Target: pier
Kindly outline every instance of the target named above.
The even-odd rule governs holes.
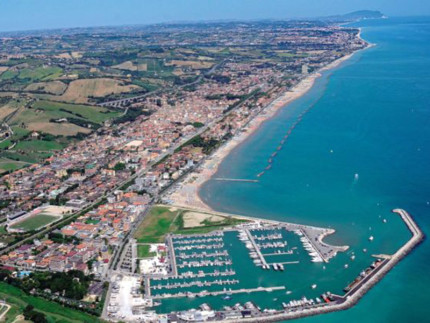
[[[263,255],[260,250],[260,249],[257,245],[254,239],[254,238],[248,229],[243,230],[245,231],[252,245],[260,260],[263,267],[265,267],[268,265]]]
[[[220,181],[224,181],[241,182],[246,182],[255,183],[259,182],[259,180],[251,179],[242,179],[226,178],[212,178],[213,180]]]
[[[154,296],[151,298],[156,299],[163,299],[172,298],[185,297],[208,296],[212,296],[236,294],[242,293],[265,292],[269,292],[281,290],[285,290],[287,288],[284,286],[276,286],[274,287],[262,287],[246,289],[228,290],[218,291],[199,293],[185,293],[171,294],[160,296]]]
[[[169,252],[168,253],[169,259],[170,257],[171,271],[171,275],[175,277],[176,277],[178,276],[178,272],[177,268],[175,252],[172,240],[172,237],[169,235],[166,240]]]

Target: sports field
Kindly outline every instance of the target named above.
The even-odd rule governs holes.
[[[55,221],[56,220],[60,219],[59,217],[51,215],[41,213],[41,214],[34,215],[26,219],[11,226],[12,229],[21,229],[25,231],[28,231],[35,230],[43,226],[45,226]]]

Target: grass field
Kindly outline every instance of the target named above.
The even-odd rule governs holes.
[[[154,257],[157,254],[154,252],[150,252],[150,245],[137,245],[137,257],[140,258]]]
[[[16,161],[11,160],[3,158],[0,158],[0,174],[10,170],[13,170],[21,168],[25,166],[29,165],[29,163]]]
[[[172,232],[177,230],[179,228],[174,223],[175,218],[179,215],[180,211],[171,211],[166,207],[161,207],[157,206],[152,208],[149,214],[144,219],[136,231],[135,236],[138,242],[155,243],[159,242],[163,242],[165,237],[167,233]]]
[[[101,124],[103,122],[114,117],[118,116],[120,113],[116,111],[112,111],[102,107],[91,106],[87,105],[71,104],[42,100],[34,103],[33,106],[35,109],[39,109],[44,111],[52,115],[57,114],[56,118],[68,117],[72,116],[78,118],[85,119],[92,122]]]
[[[31,81],[31,82],[38,81],[45,81],[52,80],[57,78],[62,75],[63,70],[59,67],[46,67],[40,66],[42,67],[37,67],[33,69],[27,68],[20,70],[18,77],[20,79],[27,79]]]
[[[13,322],[16,316],[17,315],[23,312],[24,308],[29,304],[33,306],[38,311],[46,315],[48,322],[63,323],[79,323],[83,322],[87,323],[98,322],[103,322],[98,318],[79,311],[64,307],[56,303],[52,302],[26,294],[21,290],[15,287],[0,281],[0,298],[12,306],[11,310],[6,315],[6,323]]]
[[[37,229],[40,227],[48,225],[48,224],[53,222],[56,220],[60,219],[60,217],[45,214],[41,214],[35,215],[28,218],[11,226],[12,229],[21,229],[25,231],[29,231]]]
[[[54,141],[32,140],[28,140],[30,141],[21,141],[15,146],[15,150],[24,150],[39,151],[58,150],[63,148],[64,146]]]
[[[226,226],[230,226],[245,222],[245,220],[224,217],[224,220],[213,223],[211,222],[204,222],[201,226],[193,228],[184,228],[184,221],[183,216],[186,211],[182,209],[172,208],[161,206],[154,206],[139,226],[135,233],[134,238],[140,243],[159,243],[164,241],[165,237],[168,233],[187,234],[193,234],[206,233],[220,229]]]
[[[4,72],[0,75],[0,80],[9,80],[14,78],[20,74],[16,71],[10,70],[8,70]]]

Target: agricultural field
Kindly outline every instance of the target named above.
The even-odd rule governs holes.
[[[11,136],[0,141],[0,174],[12,170],[28,165],[28,163],[34,163],[44,158],[48,157],[55,151],[63,148],[80,136],[89,134],[94,130],[103,125],[105,121],[112,119],[120,115],[120,111],[96,106],[84,105],[56,102],[45,100],[22,100],[12,99],[0,107],[0,121],[6,121],[13,132]]]
[[[104,78],[97,78],[95,79],[82,79],[76,80],[71,82],[68,87],[64,94],[59,97],[58,96],[58,100],[76,103],[89,103],[91,98],[102,98],[111,95],[122,93],[137,92],[141,90],[140,87],[132,84],[128,85],[123,82],[114,79]]]
[[[10,227],[12,229],[20,229],[26,232],[29,231],[35,230],[39,228],[47,225],[55,221],[60,219],[60,217],[58,217],[51,215],[45,214],[41,213],[43,214],[38,214],[30,217],[22,221],[15,224]]]
[[[133,61],[126,61],[122,63],[112,66],[112,68],[123,70],[134,71],[147,71],[147,64],[145,63],[141,63]]]
[[[210,68],[215,64],[212,62],[205,61],[199,60],[193,61],[175,60],[173,60],[168,63],[166,63],[166,66],[172,66],[170,65],[181,67],[189,67],[193,69],[206,69]]]
[[[67,84],[64,83],[60,81],[52,81],[48,82],[39,82],[33,83],[27,86],[23,91],[45,93],[49,94],[60,95],[64,93],[64,92],[67,88]]]
[[[230,226],[245,222],[245,220],[236,219],[207,213],[198,212],[193,212],[183,209],[166,206],[154,206],[149,213],[144,219],[136,231],[134,237],[138,243],[160,243],[164,241],[166,236],[169,233],[184,234],[192,234],[205,233],[220,229],[226,226]]]

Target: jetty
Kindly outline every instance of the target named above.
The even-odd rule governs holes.
[[[246,182],[255,183],[259,182],[259,180],[251,179],[242,179],[226,178],[212,178],[213,180],[220,181],[224,181],[241,182]]]
[[[263,255],[260,250],[260,249],[257,245],[252,234],[251,233],[248,229],[246,229],[244,230],[248,237],[252,245],[260,260],[263,267],[267,267],[268,265]]]

